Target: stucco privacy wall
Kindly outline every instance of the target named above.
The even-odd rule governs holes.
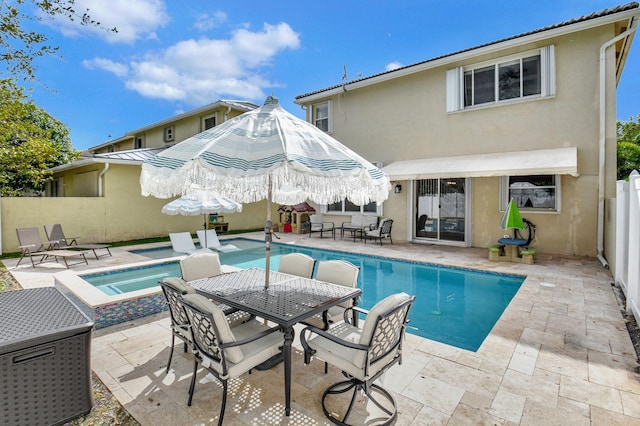
[[[2,198],[0,205],[2,240],[2,253],[19,252],[16,228],[27,227],[38,227],[41,231],[41,236],[45,240],[44,224],[61,223],[67,236],[81,236],[81,242],[89,243],[125,241],[137,239],[167,236],[171,232],[188,231],[192,233],[203,227],[203,216],[171,216],[160,213],[163,206],[172,200],[141,196],[139,182],[140,166],[111,165],[110,171],[121,167],[116,173],[107,172],[104,176],[104,197],[72,197]],[[263,229],[266,216],[266,200],[255,203],[243,205],[243,212],[239,214],[225,214],[225,219],[232,230]]]

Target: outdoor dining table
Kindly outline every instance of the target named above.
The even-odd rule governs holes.
[[[352,288],[274,271],[270,271],[270,287],[265,288],[264,283],[266,274],[264,269],[251,268],[189,282],[197,292],[209,298],[265,319],[279,325],[283,331],[284,337],[283,351],[285,382],[285,408],[286,416],[290,416],[291,364],[291,347],[294,337],[294,325],[308,318],[321,313],[333,306],[352,299],[355,306],[361,290],[357,288]]]

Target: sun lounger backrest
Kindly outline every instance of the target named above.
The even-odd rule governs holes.
[[[40,235],[39,231],[37,227],[32,227],[28,228],[18,228],[16,229],[18,241],[20,246],[27,246],[20,249],[23,251],[31,252],[38,251],[44,249],[43,242]]]
[[[44,225],[45,233],[49,241],[59,242],[59,246],[65,246],[67,245],[63,230],[60,224],[52,224],[48,225]]]
[[[178,233],[170,233],[169,235],[172,245],[174,251],[181,253],[188,253],[196,251],[196,248],[190,233],[188,232],[180,232]]]

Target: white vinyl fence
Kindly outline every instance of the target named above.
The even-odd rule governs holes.
[[[617,181],[616,232],[616,257],[615,280],[625,294],[627,312],[631,313],[640,324],[640,174],[634,170],[629,177],[629,182],[623,181]]]

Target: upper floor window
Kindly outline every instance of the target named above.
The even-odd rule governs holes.
[[[330,119],[330,100],[325,102],[312,105],[312,124],[324,131],[329,133],[331,132]]]
[[[216,116],[214,115],[212,116],[211,116],[203,118],[203,130],[206,130],[215,127],[217,123]]]
[[[556,212],[560,210],[560,177],[557,175],[530,175],[528,176],[510,176],[502,178],[502,186],[503,190],[502,203],[502,207],[504,210],[512,197],[520,210],[527,211],[551,211]]]
[[[546,97],[555,95],[555,71],[554,46],[550,45],[542,48],[515,56],[468,66],[451,69],[447,71],[447,111],[452,112],[475,106],[500,103],[505,101],[535,97]]]
[[[145,146],[145,136],[143,135],[139,135],[141,136],[136,136],[134,142],[134,149],[138,149],[146,147]]]
[[[164,128],[164,141],[167,142],[173,141],[175,137],[174,132],[174,127],[173,125]]]

